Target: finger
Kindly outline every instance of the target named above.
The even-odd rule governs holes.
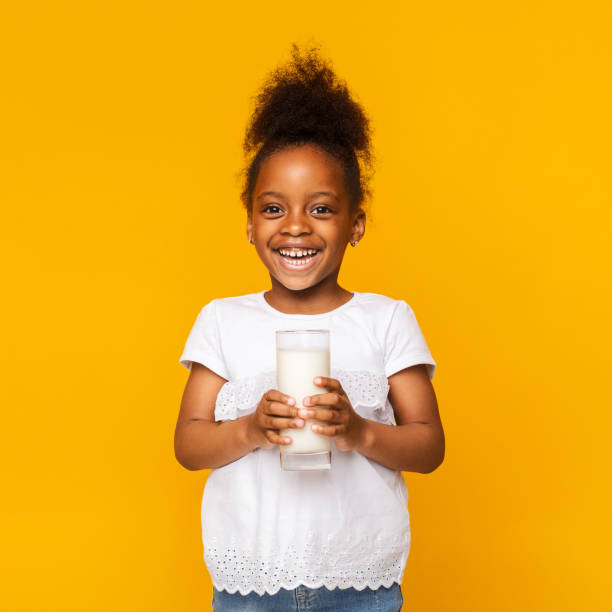
[[[345,414],[341,411],[337,409],[323,408],[312,409],[312,419],[317,420],[324,421],[328,423],[343,423],[345,420]]]
[[[296,407],[287,405],[283,403],[273,401],[271,402],[266,402],[262,408],[262,412],[266,415],[277,416],[289,417],[293,417],[298,416],[298,410]]]
[[[288,445],[292,443],[292,438],[288,436],[280,436],[277,432],[273,430],[268,429],[264,431],[264,434],[268,440],[273,444],[284,445]]]
[[[305,423],[304,419],[282,418],[276,417],[264,416],[262,420],[262,426],[265,428],[274,429],[278,430],[292,428],[300,428],[304,427]]]
[[[331,392],[329,393],[325,393],[308,396],[303,399],[303,404],[308,407],[317,405],[328,406],[334,408],[339,408],[345,400],[345,397],[337,392]]]
[[[290,396],[279,391],[275,389],[270,389],[263,395],[263,399],[270,401],[274,401],[291,405],[295,405],[295,399]]]
[[[339,381],[336,379],[328,377],[324,377],[318,376],[313,379],[315,384],[318,386],[321,386],[325,388],[329,391],[334,391],[342,395],[345,395],[344,391]]]
[[[346,429],[345,424],[337,425],[327,425],[313,424],[311,427],[314,432],[324,435],[330,436],[334,436],[343,433]]]

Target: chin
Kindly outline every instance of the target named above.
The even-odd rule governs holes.
[[[317,283],[313,280],[303,279],[286,279],[280,278],[277,276],[274,278],[287,289],[293,291],[299,291],[307,289],[315,285]]]

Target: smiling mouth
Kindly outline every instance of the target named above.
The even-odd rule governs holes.
[[[285,267],[291,269],[299,269],[307,267],[312,262],[315,260],[320,251],[317,249],[292,249],[283,248],[279,249],[275,249],[275,252],[279,257],[284,266]]]

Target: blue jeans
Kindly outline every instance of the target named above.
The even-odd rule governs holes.
[[[219,591],[213,587],[213,598],[212,603],[214,612],[400,612],[403,602],[403,598],[399,584],[395,583],[388,588],[382,586],[374,591],[368,587],[360,591],[353,588],[329,590],[325,587],[316,588],[312,589],[301,585],[292,590],[280,589],[274,596],[267,593],[259,595],[253,591],[244,596],[238,592],[231,594],[225,591]]]

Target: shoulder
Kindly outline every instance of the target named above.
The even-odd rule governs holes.
[[[430,379],[433,379],[436,364],[430,352],[413,310],[409,304],[403,299],[397,299],[377,294],[363,294],[370,297],[364,300],[364,304],[368,304],[371,311],[378,307],[380,316],[375,316],[375,328],[383,350],[385,373],[387,377],[406,368],[419,364],[426,364]]]
[[[255,308],[259,306],[261,302],[260,292],[255,293],[217,298],[212,299],[201,308],[201,312],[206,312],[224,314],[232,314],[232,312],[251,308]]]
[[[378,307],[392,307],[401,300],[397,300],[391,297],[381,294],[369,292],[363,292],[359,294],[361,303],[371,305]]]
[[[383,345],[398,335],[412,335],[420,333],[415,313],[407,301],[385,295],[373,293],[364,293],[360,295],[360,316],[363,322],[369,321],[376,334]]]
[[[359,293],[359,304],[364,312],[378,319],[382,318],[388,321],[392,318],[395,312],[399,309],[403,309],[412,310],[408,304],[403,300],[376,293],[366,293]]]

